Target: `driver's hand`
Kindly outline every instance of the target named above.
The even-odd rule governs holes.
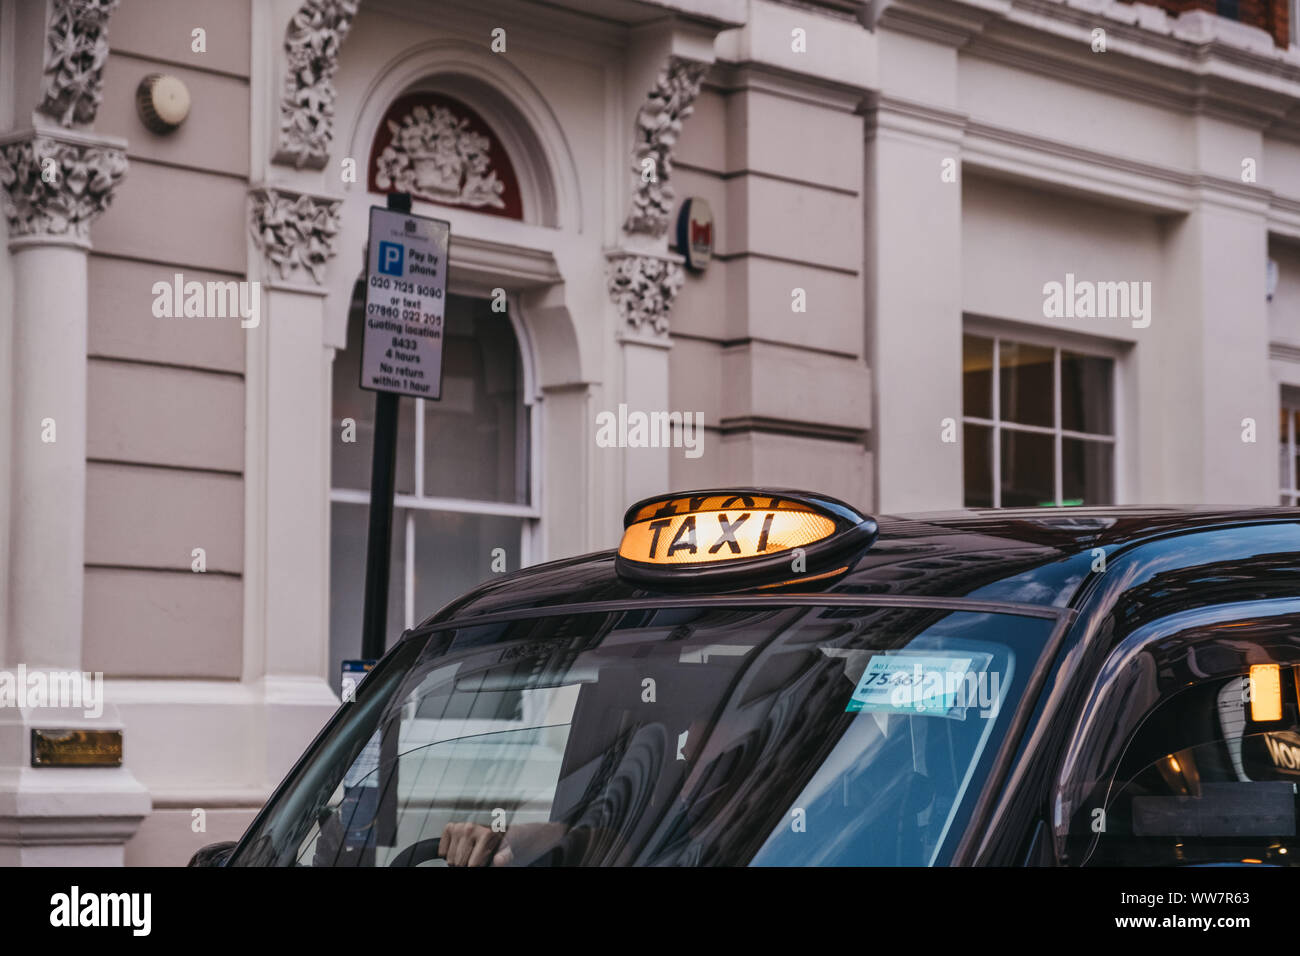
[[[449,866],[458,867],[462,866],[477,867],[490,865],[501,866],[508,865],[513,857],[510,848],[504,841],[505,833],[474,823],[448,823],[443,830],[437,855],[446,859]]]

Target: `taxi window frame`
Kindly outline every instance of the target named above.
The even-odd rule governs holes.
[[[999,614],[1050,620],[1055,622],[1029,677],[949,864],[956,867],[975,864],[996,798],[1001,790],[1066,635],[1078,612],[1070,608],[1037,603],[933,596],[796,592],[789,593],[717,595],[708,597],[686,594],[522,607],[480,614],[436,616],[402,634],[375,666],[376,671],[390,663],[407,644],[439,631],[555,616],[677,608],[888,607],[900,607]],[[225,865],[238,865],[237,859],[249,849],[248,842],[306,764],[357,706],[356,700],[343,702],[289,769],[239,839]]]

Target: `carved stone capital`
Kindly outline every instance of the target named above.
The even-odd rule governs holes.
[[[273,162],[303,168],[323,168],[326,164],[333,131],[335,92],[333,78],[337,70],[339,51],[358,9],[359,0],[306,0],[287,25],[284,48],[287,60],[284,84],[281,100],[279,138]]]
[[[128,169],[124,143],[119,140],[57,132],[27,131],[0,144],[0,203],[7,218],[11,245],[24,240],[63,240],[88,247],[90,224],[109,206],[114,190]]]
[[[53,0],[46,36],[46,49],[42,85],[42,99],[36,111],[67,128],[75,123],[85,125],[93,123],[102,98],[102,71],[109,51],[107,23],[121,0]]]
[[[693,105],[708,67],[707,63],[672,56],[638,112],[632,166],[636,179],[630,212],[624,225],[625,232],[660,237],[667,232],[671,220],[674,198],[671,182],[672,154],[680,135],[683,122],[693,111]]]
[[[301,279],[303,271],[318,285],[322,283],[326,264],[336,253],[341,200],[263,185],[251,191],[251,230],[259,251],[282,280]]]
[[[627,330],[643,334],[667,335],[672,304],[684,281],[684,274],[681,264],[673,259],[657,256],[620,252],[610,254],[607,259],[607,283],[610,296],[617,306]]]

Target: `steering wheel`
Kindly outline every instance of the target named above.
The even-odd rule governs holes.
[[[392,859],[388,865],[390,867],[412,867],[438,858],[440,838],[421,839],[405,848]]]

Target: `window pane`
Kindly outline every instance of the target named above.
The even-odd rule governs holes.
[[[1062,427],[1067,430],[1101,434],[1113,434],[1112,405],[1112,376],[1113,362],[1109,359],[1063,351],[1061,355],[1061,379]]]
[[[1264,721],[1252,712],[1247,674],[1201,680],[1162,702],[1147,720],[1143,721],[1123,748],[1124,755],[1101,801],[1089,800],[1075,816],[1080,862],[1096,865],[1162,866],[1231,863],[1254,859],[1270,865],[1297,865],[1297,769],[1293,757],[1300,735],[1293,675],[1284,663],[1281,684],[1281,713]],[[1226,655],[1213,653],[1228,644],[1252,651],[1250,630],[1203,645],[1201,660],[1222,661]],[[1096,834],[1090,824],[1092,806],[1103,805],[1108,825]]]
[[[963,335],[963,416],[992,419],[992,365],[993,343],[991,339],[969,335]]]
[[[1003,507],[1031,507],[1055,504],[1053,436],[1013,431],[1004,429],[1002,433],[1001,450],[1001,503]]]
[[[993,429],[988,426],[966,424],[963,429],[963,459],[965,492],[964,501],[966,507],[993,507],[993,487],[991,450]]]
[[[1297,481],[1300,481],[1300,411],[1292,411],[1291,414],[1293,419],[1294,429],[1295,454],[1294,465],[1290,476],[1292,482],[1286,486],[1294,490],[1297,486]]]
[[[1284,489],[1293,488],[1292,477],[1289,465],[1289,442],[1288,425],[1291,415],[1291,411],[1283,406],[1280,410],[1279,433],[1279,487]]]
[[[1114,503],[1113,482],[1113,446],[1107,443],[1065,438],[1062,445],[1062,484],[1064,504],[1103,505]]]
[[[430,511],[415,511],[415,623],[419,623],[449,602],[481,583],[502,573],[517,571],[521,565],[520,545],[523,519],[503,516]]]
[[[1053,370],[1053,349],[999,340],[1000,418],[1005,421],[1049,427],[1054,425]]]
[[[330,727],[247,835],[237,865],[388,866],[419,862],[418,842],[436,837],[452,822],[506,823],[512,866],[945,865],[950,859],[1004,744],[1050,637],[1054,622],[1013,615],[872,608],[774,607],[726,611],[705,606],[577,614],[465,626],[412,641],[394,653],[392,666],[368,677],[359,690],[357,713]],[[909,677],[928,664],[924,686],[854,692],[869,661],[900,654],[891,673]],[[660,689],[657,704],[642,700],[650,680]],[[508,719],[514,725],[467,723],[466,718]]]
[[[339,690],[341,660],[361,658],[362,628],[368,522],[368,506],[334,502],[331,506],[330,663],[327,678],[332,689]],[[404,598],[405,512],[397,508],[394,518],[386,631],[389,645],[404,629]]]
[[[442,400],[425,402],[425,495],[432,496],[528,503],[527,413],[523,405],[522,374],[518,345],[508,315],[492,311],[489,300],[449,295],[446,314]]]
[[[363,309],[363,300],[355,298],[349,316],[347,347],[337,352],[333,365],[333,415],[330,427],[332,487],[342,489],[369,490],[372,465],[376,393],[359,388]],[[415,403],[413,399],[401,398],[399,404],[396,491],[410,495],[414,490],[414,439]],[[355,441],[344,441],[343,419],[355,420]]]

